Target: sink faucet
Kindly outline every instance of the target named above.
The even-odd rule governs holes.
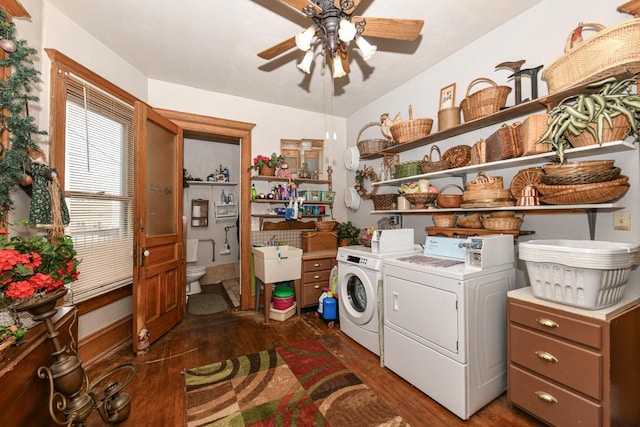
[[[270,243],[270,245],[273,246],[278,246],[278,240],[277,235],[275,235],[271,238]]]

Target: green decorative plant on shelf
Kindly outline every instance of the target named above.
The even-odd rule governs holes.
[[[360,229],[356,227],[349,221],[338,224],[335,229],[338,237],[338,241],[341,246],[347,246],[358,245],[359,241]]]
[[[622,139],[631,134],[637,134],[640,123],[640,95],[631,92],[631,87],[637,85],[637,76],[619,81],[615,78],[610,78],[588,85],[587,89],[599,89],[594,93],[584,93],[566,98],[549,111],[548,128],[539,139],[537,143],[549,143],[557,153],[560,163],[564,163],[564,154],[565,150],[574,146],[586,136],[588,142],[601,144],[607,140],[605,134],[610,133],[616,139]],[[585,131],[590,135],[583,135]]]
[[[274,153],[269,157],[262,155],[257,155],[253,160],[253,164],[246,170],[249,171],[253,170],[258,171],[264,167],[274,168],[281,165],[285,160],[283,156],[278,154]]]

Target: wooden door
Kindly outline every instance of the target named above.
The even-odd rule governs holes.
[[[133,323],[134,351],[137,346],[137,338],[141,330],[146,328],[149,332],[149,339],[152,343],[182,320],[185,303],[185,283],[183,261],[182,234],[182,155],[183,141],[181,128],[140,102],[136,102],[136,217],[136,239],[133,293]]]

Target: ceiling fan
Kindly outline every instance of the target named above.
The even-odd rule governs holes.
[[[275,45],[259,53],[259,57],[269,60],[295,47],[307,53],[297,67],[308,75],[311,71],[311,66],[316,54],[323,55],[327,64],[331,67],[333,78],[343,77],[350,72],[347,50],[349,43],[354,39],[364,59],[368,61],[378,48],[364,39],[363,35],[382,38],[411,41],[417,38],[424,24],[424,20],[361,17],[353,14],[361,0],[279,0],[304,14],[313,21],[312,25],[298,34]]]

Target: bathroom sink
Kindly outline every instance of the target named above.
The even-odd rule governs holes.
[[[296,280],[301,278],[301,265],[302,249],[287,245],[282,246],[275,246],[253,247],[255,276],[264,283],[273,283],[292,280]]]

